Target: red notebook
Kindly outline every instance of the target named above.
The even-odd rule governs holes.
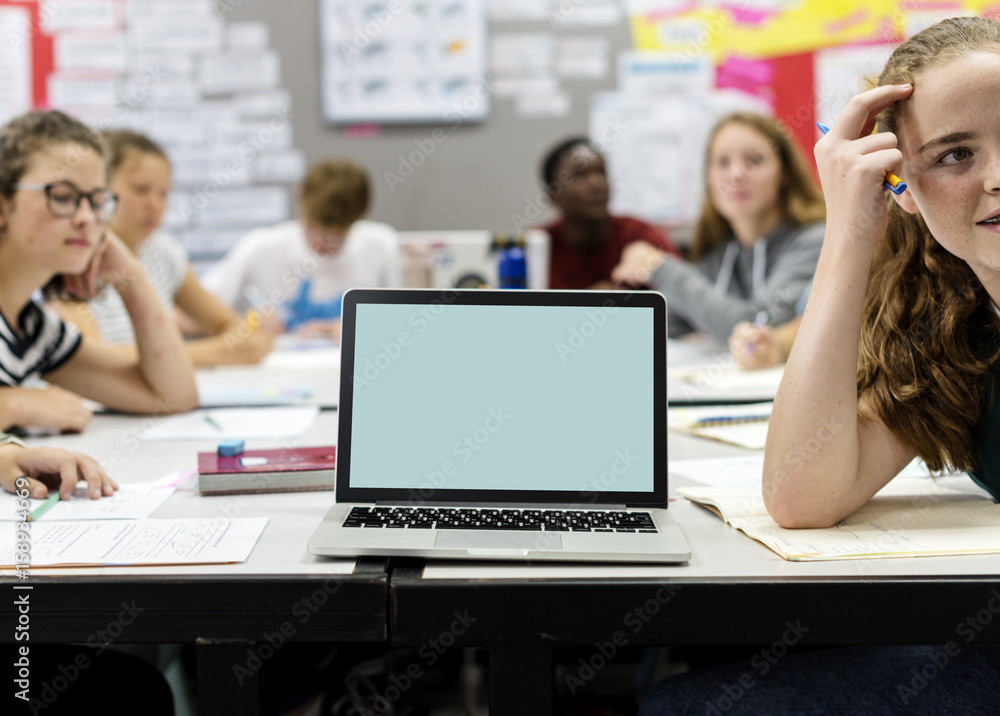
[[[220,456],[215,452],[198,452],[199,490],[203,495],[245,493],[264,493],[315,490],[332,490],[334,486],[335,446],[322,446],[253,450],[247,450],[235,456]]]

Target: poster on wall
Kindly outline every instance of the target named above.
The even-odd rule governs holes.
[[[320,0],[320,15],[322,104],[324,119],[332,124],[446,122],[458,119],[465,122],[485,120],[489,110],[489,82],[487,74],[487,14],[484,0]]]
[[[32,68],[31,43],[26,41],[18,42],[12,40],[0,55],[0,124],[29,110],[32,105]],[[0,6],[0,37],[9,39],[30,37],[30,15],[27,9],[9,6]]]

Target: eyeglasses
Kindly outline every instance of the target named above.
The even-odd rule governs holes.
[[[108,223],[115,215],[119,199],[115,193],[107,189],[96,189],[88,193],[82,192],[69,182],[63,181],[59,181],[48,184],[34,183],[18,183],[13,185],[14,190],[39,190],[44,191],[48,210],[55,218],[68,218],[74,216],[78,211],[82,200],[86,198],[90,206],[100,223]]]

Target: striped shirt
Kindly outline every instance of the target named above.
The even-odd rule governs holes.
[[[161,302],[168,310],[172,310],[175,296],[186,278],[188,267],[188,256],[183,246],[162,231],[156,231],[142,243],[137,252],[137,256]],[[119,294],[112,286],[106,285],[88,304],[93,315],[103,343],[130,344],[136,342],[131,319]]]
[[[32,299],[22,311],[18,320],[19,333],[12,329],[5,316],[0,315],[0,385],[17,386],[58,368],[75,353],[81,342],[79,330],[72,324],[64,323],[53,309],[39,300]]]

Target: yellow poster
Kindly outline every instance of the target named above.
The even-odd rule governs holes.
[[[863,2],[848,0],[732,0],[713,2],[703,2],[696,6],[665,2],[661,10],[655,9],[655,4],[646,3],[647,12],[630,18],[635,49],[664,50],[693,56],[708,52],[718,62],[727,55],[768,58],[808,52],[824,47],[871,42],[887,42],[918,30],[944,17],[959,15],[1000,14],[1000,2],[996,0],[867,0]]]

